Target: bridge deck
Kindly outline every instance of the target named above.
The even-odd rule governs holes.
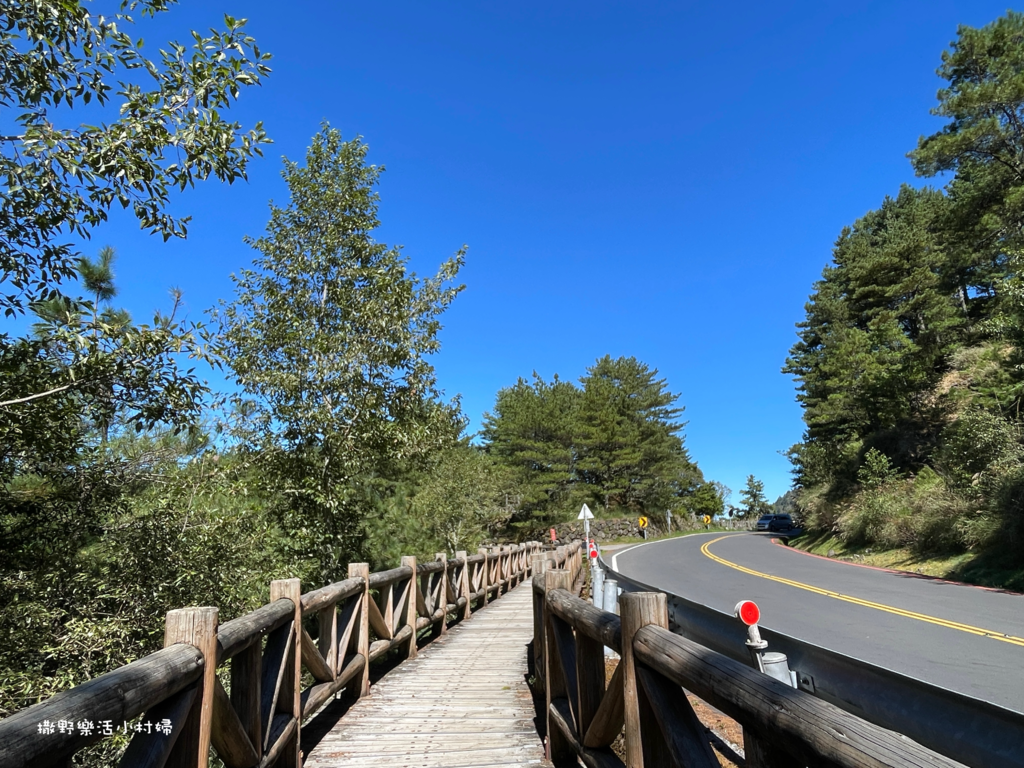
[[[529,580],[463,622],[449,629],[447,635],[421,650],[416,659],[403,663],[371,688],[371,695],[357,702],[306,757],[305,768],[372,768],[464,768],[492,766],[549,766],[534,723],[535,711],[525,677],[527,673],[526,644],[533,638],[531,587]]]

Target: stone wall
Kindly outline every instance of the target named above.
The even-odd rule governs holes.
[[[595,519],[590,521],[591,536],[599,543],[632,537],[642,540],[637,517],[631,518]],[[584,521],[578,520],[554,525],[556,533],[555,546],[567,544],[574,540],[584,538]],[[698,518],[678,515],[672,517],[672,531],[699,530],[705,527]],[[740,520],[715,520],[715,527],[733,530],[750,530],[754,521]],[[666,532],[664,519],[649,517],[648,536],[652,537],[662,535]],[[550,528],[535,533],[532,538],[546,543],[550,542]]]

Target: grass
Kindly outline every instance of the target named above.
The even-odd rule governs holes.
[[[808,533],[788,540],[788,546],[825,557],[832,550],[834,559],[936,577],[978,585],[1024,592],[1024,569],[1006,563],[984,553],[963,553],[951,554],[918,552],[908,548],[883,550],[870,546],[849,546],[833,534],[825,533]]]

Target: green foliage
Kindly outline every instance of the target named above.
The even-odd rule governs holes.
[[[493,411],[485,414],[482,434],[488,454],[515,473],[521,492],[520,510],[525,520],[535,519],[542,523],[548,521],[554,509],[571,507],[575,499],[573,493],[577,478],[577,454],[576,443],[581,393],[571,382],[560,380],[556,374],[549,384],[534,372],[532,385],[520,377],[514,386],[499,390]]]
[[[745,486],[741,492],[742,513],[744,518],[755,518],[772,511],[771,505],[767,501],[764,492],[764,483],[751,474],[747,477]]]
[[[875,448],[870,448],[865,455],[863,463],[858,472],[858,479],[862,486],[869,489],[880,487],[893,480],[898,476],[897,472],[893,469],[887,456]]]
[[[304,552],[320,560],[322,578],[331,579],[360,550],[366,506],[361,503],[360,478],[391,478],[407,465],[453,443],[463,425],[457,402],[442,403],[428,356],[438,349],[439,317],[463,287],[450,286],[463,262],[464,249],[442,265],[437,277],[423,280],[408,272],[400,249],[375,242],[371,235],[378,225],[376,188],[382,168],[365,165],[367,147],[358,139],[345,143],[339,132],[325,125],[308,149],[305,167],[286,159],[283,174],[291,196],[287,207],[272,206],[265,236],[247,241],[259,252],[252,268],[236,276],[236,299],[220,309],[223,357],[244,394],[250,430],[245,436],[266,487],[279,489],[285,500],[285,526],[305,538]]]
[[[494,540],[500,537],[519,505],[520,498],[513,472],[476,447],[462,444],[436,454],[431,460],[429,468],[414,497],[413,504],[416,519],[425,524],[446,551],[475,550],[484,539]]]
[[[87,238],[115,204],[132,211],[142,227],[166,238],[185,235],[188,221],[165,212],[172,190],[182,190],[210,177],[229,182],[245,177],[247,162],[268,141],[260,124],[246,132],[221,114],[237,99],[242,88],[256,84],[269,72],[268,57],[244,31],[245,21],[225,17],[226,30],[194,35],[190,48],[172,41],[155,61],[142,55],[142,41],[128,34],[133,20],[125,14],[97,15],[77,0],[4,3],[5,24],[0,32],[0,59],[6,63],[0,81],[0,102],[11,109],[11,126],[0,139],[0,175],[8,181],[0,205],[0,273],[12,292],[0,293],[0,306],[8,316],[25,310],[30,303],[59,296],[59,283],[74,276],[78,256],[67,235]],[[113,118],[95,125],[68,125],[70,116],[91,104],[96,118]],[[144,16],[168,10],[167,0],[122,3],[122,9],[140,8]]]
[[[535,527],[560,520],[586,502],[599,514],[614,510],[618,513],[661,515],[666,510],[721,510],[721,501],[714,486],[701,490],[707,483],[684,447],[677,396],[667,390],[665,379],[657,379],[657,371],[632,357],[613,359],[607,355],[596,362],[580,380],[581,387],[555,377],[549,384],[535,373],[533,384],[521,379],[513,386],[499,391],[493,412],[485,414],[483,436],[488,454],[513,471],[522,494],[519,513],[513,519],[513,525]]]

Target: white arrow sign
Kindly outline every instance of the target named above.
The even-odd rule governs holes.
[[[577,519],[583,520],[587,520],[594,519],[594,516],[589,508],[587,504],[583,504],[582,508],[579,514]]]

